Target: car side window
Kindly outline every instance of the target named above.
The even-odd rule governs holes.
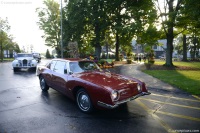
[[[64,74],[64,70],[66,65],[66,62],[62,61],[57,61],[57,62],[54,68],[54,71],[59,73]]]
[[[54,69],[56,62],[57,61],[52,61],[50,64],[50,69],[53,70],[54,70]]]

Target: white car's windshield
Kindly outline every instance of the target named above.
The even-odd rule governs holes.
[[[31,54],[17,54],[17,57],[33,57],[33,55]]]
[[[74,73],[78,73],[86,71],[102,71],[100,67],[95,63],[90,61],[81,61],[79,62],[71,62],[69,63],[70,67],[70,71],[72,71]]]

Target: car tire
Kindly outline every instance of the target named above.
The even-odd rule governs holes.
[[[32,70],[30,71],[36,72],[36,67],[34,67],[30,69]]]
[[[40,87],[42,91],[48,91],[49,87],[46,83],[45,79],[41,76],[40,79]]]
[[[87,113],[91,113],[93,110],[93,106],[90,98],[88,94],[84,89],[80,89],[80,91],[79,89],[76,95],[76,100],[78,107],[82,112]]]
[[[18,72],[19,70],[19,68],[13,68],[14,73],[15,72]]]

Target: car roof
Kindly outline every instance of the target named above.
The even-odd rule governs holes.
[[[65,59],[59,58],[55,58],[57,59],[51,59],[53,60],[66,61],[89,61],[91,60],[87,60],[79,58],[63,58]]]
[[[32,54],[30,53],[16,53],[19,54]]]

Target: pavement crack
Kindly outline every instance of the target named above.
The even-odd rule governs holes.
[[[40,103],[43,103],[41,102],[36,102],[38,103],[33,103],[31,104],[18,107],[9,109],[1,110],[0,111],[1,112],[11,111],[14,110],[27,107],[30,106]]]
[[[166,103],[170,100],[172,96],[170,95],[171,96],[167,97],[167,99],[155,109],[152,113],[154,114],[158,111],[164,106],[167,105],[164,103]]]

